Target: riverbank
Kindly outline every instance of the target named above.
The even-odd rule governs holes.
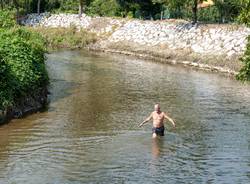
[[[71,14],[51,14],[47,13],[39,15],[33,14],[28,16],[22,23],[27,26],[49,28],[69,28],[74,25],[78,30],[84,29],[95,34],[97,38],[96,42],[88,45],[89,49],[97,51],[112,52],[123,54],[127,54],[142,57],[145,59],[152,59],[167,63],[177,63],[208,70],[223,72],[235,75],[243,65],[239,60],[246,48],[247,41],[247,37],[250,33],[250,29],[243,26],[237,25],[198,24],[193,26],[190,22],[182,20],[152,21],[145,21],[130,19],[122,19],[99,17],[91,17],[84,15],[81,17]]]
[[[47,49],[48,51],[52,51],[60,49],[79,49],[84,48],[88,45],[97,41],[97,37],[95,33],[89,32],[83,29],[79,30],[74,26],[72,26],[68,28],[51,28],[37,27],[29,28],[30,31],[38,33],[46,40]]]
[[[38,34],[30,31],[25,28],[17,26],[7,28],[2,28],[0,32],[0,84],[0,125],[7,122],[14,118],[20,118],[30,113],[38,111],[47,105],[47,87],[49,80],[45,64],[45,43],[42,37]]]
[[[3,110],[0,110],[0,125],[7,123],[11,120],[21,118],[29,114],[35,113],[40,111],[44,109],[47,105],[47,99],[48,91],[46,85],[45,87],[37,89],[37,90],[32,92],[32,93],[18,99],[15,99],[15,103],[11,106],[10,106]]]
[[[246,48],[247,41],[247,37],[250,33],[250,29],[242,26],[234,25],[193,25],[187,22],[159,22],[136,21],[135,20],[125,24],[124,26],[115,31],[111,36],[106,39],[101,40],[95,44],[88,47],[92,50],[100,50],[106,52],[112,52],[137,56],[146,59],[151,59],[165,63],[180,64],[207,70],[226,73],[236,75],[242,67],[242,64],[239,59],[243,54]]]

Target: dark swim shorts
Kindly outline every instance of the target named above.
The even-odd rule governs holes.
[[[164,136],[164,130],[165,130],[164,126],[160,127],[157,127],[159,128],[153,127],[152,129],[152,133],[156,133],[156,135],[163,136]]]

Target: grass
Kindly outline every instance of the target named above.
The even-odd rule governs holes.
[[[63,48],[69,49],[73,49],[82,48],[91,43],[95,43],[97,41],[97,37],[95,33],[91,33],[83,29],[78,30],[77,28],[72,26],[73,27],[67,28],[58,28],[40,27],[28,28],[33,31],[40,33],[45,40],[48,48],[48,50],[55,50]]]

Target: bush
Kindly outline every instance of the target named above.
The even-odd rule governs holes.
[[[78,13],[79,3],[78,5],[79,1],[71,0],[66,0],[68,1],[61,2],[60,5],[56,5],[60,8],[53,9],[55,10],[51,9],[53,11],[51,12],[58,13],[62,13],[60,12],[67,13]]]
[[[244,65],[241,69],[239,73],[236,77],[238,80],[245,81],[250,81],[250,36],[248,36],[248,41],[246,50],[243,56],[240,60],[244,63]],[[250,26],[250,0],[245,0],[241,2],[243,7],[238,18],[238,20],[240,23],[244,23],[245,25]]]
[[[204,22],[217,22],[219,21],[220,15],[218,10],[216,6],[212,6],[210,7],[204,8],[199,10],[198,13],[198,20]]]
[[[238,18],[238,20],[239,22],[247,25],[248,26],[250,26],[250,0],[243,0],[242,3],[242,9]]]
[[[105,1],[101,0],[94,0],[90,5],[87,10],[87,13],[91,15],[108,16],[116,16],[120,14],[119,11],[120,13],[119,9],[120,7],[116,0],[109,0]]]
[[[0,109],[3,109],[3,107],[7,107],[8,106],[12,103],[13,103],[13,91],[11,90],[11,86],[14,85],[14,81],[10,71],[9,67],[5,61],[4,61],[3,57],[0,53],[0,85]]]
[[[244,65],[241,69],[239,73],[236,77],[238,80],[245,81],[250,81],[250,37],[249,35],[248,40],[247,48],[246,50],[243,57],[242,56],[241,60],[244,64]]]
[[[0,70],[1,76],[0,80],[1,84],[0,91],[1,94],[0,99],[0,109],[3,109],[13,104],[17,99],[25,96],[36,89],[46,86],[48,83],[48,77],[45,66],[44,59],[45,61],[44,54],[45,53],[44,46],[45,42],[43,40],[37,33],[33,33],[23,28],[13,28],[9,30],[2,30],[0,33]]]
[[[15,26],[16,25],[15,16],[14,12],[9,11],[5,10],[1,10],[0,13],[0,28],[10,28]]]

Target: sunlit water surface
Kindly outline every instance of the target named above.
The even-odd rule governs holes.
[[[8,124],[0,127],[0,183],[23,184],[65,184],[92,183],[189,183],[224,184],[250,183],[250,86],[219,75],[176,66],[167,65],[120,56],[100,55],[77,51],[65,51],[49,54],[47,64],[51,79],[50,92],[50,103],[47,111],[29,116],[23,119],[15,120]],[[151,124],[149,123],[142,128],[138,128],[138,124],[148,116],[156,102],[160,103],[163,110],[176,120],[177,126],[175,130],[170,124],[166,124],[167,133],[162,139],[152,140],[151,135]]]

